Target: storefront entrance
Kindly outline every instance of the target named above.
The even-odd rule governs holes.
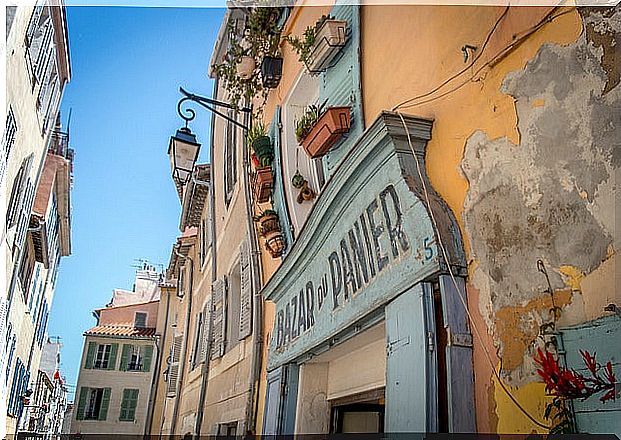
[[[454,432],[475,431],[472,359],[472,341],[463,305],[465,301],[464,256],[456,223],[437,194],[422,188],[420,170],[424,170],[424,149],[431,132],[431,121],[384,112],[366,131],[356,146],[355,154],[346,156],[315,204],[307,223],[287,257],[264,289],[265,298],[275,303],[275,324],[269,350],[268,373],[264,434],[286,434]],[[383,396],[361,399],[358,395],[382,389]]]

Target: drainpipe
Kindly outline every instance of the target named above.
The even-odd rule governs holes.
[[[189,286],[187,294],[188,296],[188,304],[187,308],[183,342],[182,357],[179,363],[181,369],[177,386],[177,392],[174,405],[170,435],[174,436],[177,422],[180,398],[180,391],[182,387],[185,371],[186,356],[188,341],[189,329],[192,307],[193,274],[193,262],[192,258],[188,256],[184,256],[178,252],[178,245],[173,247],[174,253],[179,257],[190,262]]]
[[[210,197],[210,221],[211,243],[211,269],[212,286],[217,278],[216,239],[215,216],[215,189],[213,183],[215,170],[213,166],[214,160],[214,138],[215,114],[211,118],[210,143],[210,164],[212,164],[210,171],[211,185],[209,193]],[[213,328],[213,312],[212,307],[209,314],[210,324],[208,327],[209,331],[207,338],[206,356],[201,369],[201,385],[197,410],[197,414],[195,428],[195,434],[197,438],[200,438],[209,377],[209,366],[211,358],[211,347]],[[218,78],[214,80],[214,90],[212,96],[217,96]]]
[[[251,290],[253,294],[253,345],[251,357],[251,374],[249,380],[249,397],[247,402],[246,415],[246,432],[254,434],[256,431],[256,419],[258,404],[257,385],[260,379],[261,367],[261,357],[263,338],[262,332],[263,320],[263,307],[261,291],[262,284],[261,275],[262,275],[260,253],[258,249],[256,231],[253,218],[253,202],[250,187],[249,171],[250,163],[248,146],[244,144],[243,151],[243,180],[247,213],[246,223],[247,229],[247,235],[250,247],[252,275],[251,280]]]
[[[154,415],[154,405],[156,401],[158,388],[157,385],[157,381],[161,364],[161,358],[160,354],[162,351],[158,344],[158,340],[156,338],[156,347],[158,355],[156,358],[156,364],[154,367],[154,371],[152,379],[151,390],[149,401],[149,411],[147,415],[147,421],[145,425],[144,435],[147,440],[151,437],[150,430]],[[170,292],[166,296],[166,310],[164,322],[164,328],[161,337],[161,343],[165,345],[168,324],[170,301]],[[162,418],[164,417],[164,413],[162,413]],[[161,429],[160,431],[160,437],[161,435]]]

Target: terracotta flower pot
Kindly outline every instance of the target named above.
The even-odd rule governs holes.
[[[343,134],[349,131],[351,120],[350,111],[350,107],[330,107],[319,119],[308,134],[302,141],[302,146],[307,154],[311,158],[317,158],[325,155]]]
[[[271,166],[257,168],[255,175],[254,182],[254,190],[255,198],[258,203],[264,203],[268,201],[271,195],[272,190],[273,186],[273,181],[272,170]]]

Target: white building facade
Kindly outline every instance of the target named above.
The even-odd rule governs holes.
[[[6,86],[5,127],[0,150],[0,217],[2,221],[2,231],[0,243],[0,262],[5,268],[4,282],[0,291],[0,384],[0,410],[6,417],[0,417],[0,435],[14,434],[23,412],[23,396],[35,383],[53,294],[59,258],[70,253],[70,211],[69,194],[71,183],[72,152],[68,147],[68,139],[59,131],[58,122],[59,108],[64,88],[70,77],[70,64],[65,7],[58,3],[39,2],[35,5],[7,6],[6,61],[7,82]],[[40,182],[47,168],[51,181],[42,186]],[[36,198],[40,198],[40,212],[34,212]]]

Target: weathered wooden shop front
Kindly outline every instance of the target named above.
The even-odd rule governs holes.
[[[427,180],[424,161],[426,144],[430,137],[432,121],[385,112],[378,117],[346,155],[326,185],[290,252],[264,289],[265,298],[276,304],[276,317],[269,351],[267,392],[263,434],[351,432],[407,432],[440,431],[466,432],[475,430],[472,358],[472,341],[465,314],[464,255],[458,230],[451,213]]]

